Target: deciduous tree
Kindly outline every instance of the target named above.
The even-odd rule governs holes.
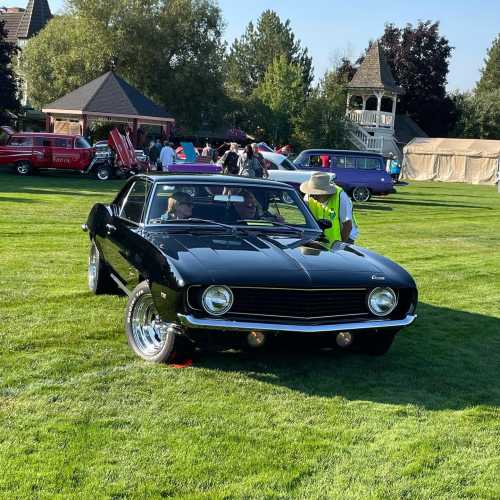
[[[481,77],[476,88],[476,94],[494,91],[500,88],[500,33],[495,39],[487,52],[487,55],[484,61],[484,66],[481,72]]]

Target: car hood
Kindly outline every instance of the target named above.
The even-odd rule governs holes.
[[[394,286],[411,286],[411,279],[407,273],[394,263],[361,248],[339,242],[330,250],[312,238],[294,238],[272,235],[196,234],[174,234],[156,233],[148,238],[160,248],[169,263],[186,284],[209,284],[216,283],[229,285],[252,286],[303,287],[361,286],[387,284]]]

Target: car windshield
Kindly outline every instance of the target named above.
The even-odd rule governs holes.
[[[238,227],[278,232],[309,230],[320,230],[296,191],[292,189],[283,189],[266,186],[227,184],[229,185],[192,183],[158,183],[151,201],[147,224],[153,225],[164,224],[178,227],[184,221],[188,224],[201,224],[211,228]]]
[[[287,158],[284,158],[280,164],[283,169],[288,170],[297,170],[296,166]]]

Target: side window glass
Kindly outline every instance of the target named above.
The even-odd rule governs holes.
[[[376,158],[366,158],[366,162],[365,169],[370,170],[379,170],[383,168],[381,165],[381,162]]]
[[[9,144],[11,146],[31,147],[33,144],[33,139],[30,137],[16,137],[14,136],[11,140]]]
[[[367,167],[365,167],[366,159],[364,158],[355,158],[355,164],[357,169],[359,169],[363,170]]]
[[[38,137],[36,138],[35,139],[35,146],[44,147],[50,147],[52,146],[52,142],[50,139],[43,137]]]
[[[77,137],[75,141],[75,146],[76,148],[85,149],[91,148],[90,144],[88,142],[85,138],[81,137]]]
[[[268,160],[265,160],[265,165],[268,171],[269,170],[277,170],[277,169],[276,165],[272,162]]]
[[[60,138],[55,138],[54,141],[54,146],[60,148],[66,148],[70,147],[69,141],[68,139]]]
[[[332,158],[333,166],[337,168],[345,168],[345,157],[343,156],[333,156]]]
[[[147,198],[148,188],[148,183],[143,180],[137,180],[130,190],[120,211],[120,217],[137,223],[141,222],[143,212]]]
[[[345,168],[355,168],[355,158],[347,156],[345,159]]]
[[[313,167],[321,167],[322,164],[320,155],[311,155],[309,158],[308,166]]]

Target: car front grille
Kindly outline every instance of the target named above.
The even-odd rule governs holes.
[[[362,288],[356,289],[295,289],[240,287],[232,287],[234,298],[234,303],[228,315],[240,315],[273,318],[290,318],[308,321],[317,321],[342,317],[369,316],[369,311],[367,305],[367,289]],[[199,287],[191,287],[188,296],[188,301],[191,308],[195,310],[203,310],[201,304],[201,296],[203,289]]]

